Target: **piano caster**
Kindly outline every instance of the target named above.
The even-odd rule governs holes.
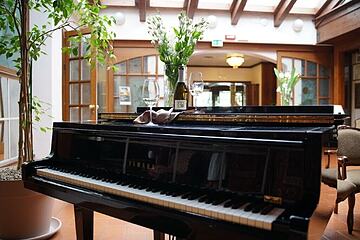
[[[93,220],[94,216],[93,211],[86,208],[81,207],[77,205],[74,205],[76,232],[77,240],[93,240]]]

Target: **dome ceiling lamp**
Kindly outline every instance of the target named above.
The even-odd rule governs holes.
[[[230,55],[232,56],[228,56],[226,59],[227,64],[233,67],[233,68],[237,68],[243,64],[244,62],[244,57],[240,55]]]

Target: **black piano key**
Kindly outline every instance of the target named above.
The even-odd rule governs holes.
[[[226,208],[230,208],[234,203],[233,199],[229,199],[224,203],[224,207]]]
[[[187,199],[191,194],[192,196],[192,192],[188,192],[184,194],[180,197],[183,199]]]
[[[236,202],[235,200],[231,206],[232,209],[237,209],[241,207],[242,206],[248,202],[244,200],[236,200]]]
[[[218,205],[226,201],[228,199],[224,198],[218,198],[216,199],[210,204],[214,205]]]
[[[266,206],[261,210],[260,214],[263,215],[267,215],[274,207],[274,205],[270,204]]]
[[[183,195],[188,193],[189,192],[184,190],[180,190],[178,191],[172,192],[174,193],[170,196],[175,197],[182,197]]]
[[[253,211],[251,210],[258,204],[254,203],[251,203],[247,205],[244,209],[245,212]]]
[[[203,195],[205,196],[201,196],[198,200],[200,202],[206,202],[209,198],[209,196],[207,195]]]
[[[165,192],[165,195],[168,196],[172,196],[172,195],[174,192],[174,190],[169,190]]]
[[[157,187],[155,188],[154,188],[150,191],[154,193],[162,191],[161,190],[161,188]]]
[[[146,189],[147,186],[145,185],[139,185],[138,188],[140,190],[142,190]]]
[[[190,200],[195,200],[195,199],[204,197],[206,195],[203,193],[193,193],[189,195],[187,199]]]
[[[265,203],[261,203],[257,205],[252,209],[252,213],[259,213],[262,209],[263,211],[263,208],[267,205]]]

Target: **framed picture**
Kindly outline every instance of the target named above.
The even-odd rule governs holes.
[[[355,98],[355,108],[360,108],[360,81],[359,83],[355,83],[355,92],[354,90],[355,96],[354,96]]]
[[[131,94],[130,87],[126,86],[119,86],[119,99],[120,105],[131,105]]]

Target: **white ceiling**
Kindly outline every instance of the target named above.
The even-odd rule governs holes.
[[[242,54],[240,53],[242,52],[229,52],[217,51],[213,51],[209,50],[211,51],[206,51],[198,53],[196,53],[191,57],[189,62],[188,65],[191,66],[214,66],[225,67],[229,67],[229,66],[226,62],[227,55],[228,56],[232,54],[240,54],[244,57],[245,60],[241,67],[250,67],[257,64],[261,62],[267,61],[260,58]]]
[[[294,6],[289,13],[296,14],[315,14],[320,7],[324,4],[326,0],[297,0]],[[274,12],[275,8],[276,8],[280,1],[281,0],[248,0],[245,7],[244,11]],[[199,0],[197,8],[199,9],[216,10],[229,10],[232,4],[233,0]],[[149,0],[149,7],[156,8],[183,8],[185,0]],[[120,6],[129,7],[129,6],[136,7],[136,0],[100,0],[103,5],[110,6]]]

